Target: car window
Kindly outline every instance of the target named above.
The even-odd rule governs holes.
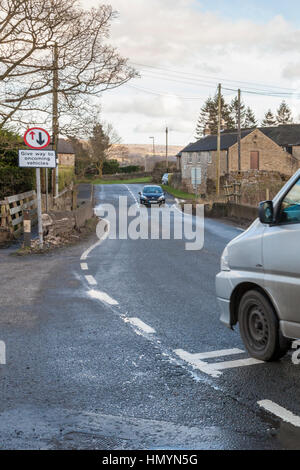
[[[162,193],[162,189],[159,187],[146,187],[148,188],[144,188],[143,192],[146,194],[160,194]]]
[[[280,216],[280,223],[300,223],[300,179],[298,179],[294,186],[291,189],[284,198],[281,205]]]

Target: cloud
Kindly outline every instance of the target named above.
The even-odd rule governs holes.
[[[183,143],[190,138],[190,134],[195,127],[200,108],[206,97],[215,93],[217,83],[221,82],[226,87],[230,83],[230,88],[245,87],[232,81],[252,82],[254,88],[260,83],[293,88],[294,82],[300,75],[299,49],[300,31],[281,15],[275,15],[264,22],[251,20],[244,14],[243,18],[225,18],[215,11],[205,11],[198,0],[111,0],[114,9],[119,11],[119,16],[112,26],[111,36],[108,40],[132,63],[160,67],[179,71],[177,82],[175,77],[160,69],[148,69],[141,65],[135,66],[139,70],[148,70],[140,80],[135,80],[131,85],[167,95],[202,97],[204,99],[187,101],[173,99],[135,90],[129,87],[123,87],[122,92],[116,91],[103,96],[103,111],[105,119],[113,121],[117,129],[121,127],[124,141],[134,142],[136,131],[142,140],[142,130],[145,134],[144,138],[161,127],[162,123],[171,122],[174,126],[174,134],[178,133],[178,143]],[[251,95],[242,95],[246,104],[252,106],[258,117],[262,118],[268,108],[277,109],[280,99]],[[216,77],[211,86],[206,86],[196,81],[188,83],[188,77],[185,73]],[[85,6],[101,4],[100,0],[85,0]],[[235,91],[226,100],[231,101]],[[186,136],[182,135],[186,128]]]
[[[193,58],[197,63],[201,54],[223,53],[233,49],[245,52],[245,47],[251,50],[272,51],[282,52],[293,50],[298,50],[300,32],[292,29],[290,24],[281,16],[277,15],[265,24],[259,24],[246,19],[232,21],[224,18],[215,13],[201,10],[196,0],[130,0],[130,8],[127,0],[113,0],[113,6],[120,14],[118,21],[113,25],[112,32],[113,39],[123,53],[133,60],[145,63],[172,63],[176,62],[187,63]]]
[[[153,96],[141,94],[138,94],[134,96],[124,96],[120,97],[116,100],[109,100],[105,106],[105,111],[110,113],[125,114],[135,114],[157,118],[179,116],[188,118],[190,116],[189,105],[179,98],[170,96]]]
[[[291,63],[289,64],[284,68],[282,73],[283,77],[284,77],[291,80],[297,79],[298,81],[300,78],[300,62],[294,62],[296,63]]]

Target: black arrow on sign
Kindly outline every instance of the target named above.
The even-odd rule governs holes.
[[[39,132],[39,138],[36,142],[40,145],[42,145],[46,142],[42,139],[42,134],[43,133]]]

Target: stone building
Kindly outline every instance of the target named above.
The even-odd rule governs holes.
[[[71,143],[68,141],[63,139],[59,139],[57,152],[58,156],[59,164],[63,166],[69,166],[74,167],[75,165],[75,152],[73,148]]]
[[[276,127],[271,127],[251,129],[243,129],[241,133],[241,172],[258,171],[274,171],[290,177],[300,166],[300,125],[294,124],[292,125],[283,125]],[[200,168],[201,176],[201,181],[198,188],[198,194],[206,194],[210,182],[214,183],[216,179],[217,151],[217,135],[207,135],[198,141],[187,146],[178,155],[179,164],[181,172],[182,181],[187,189],[193,192],[195,189],[192,183],[192,176],[193,168]],[[220,175],[222,176],[238,170],[238,140],[237,131],[223,131],[221,134],[221,144]]]
[[[76,167],[75,166],[75,151],[70,141],[63,139],[60,138],[58,141],[57,155],[58,157],[59,165],[64,166]],[[47,150],[52,150],[51,144],[50,146],[45,149]]]

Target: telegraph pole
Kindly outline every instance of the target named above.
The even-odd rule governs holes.
[[[153,146],[152,153],[154,158],[155,154],[155,136],[154,138],[153,136],[148,138],[152,139]]]
[[[219,84],[218,89],[218,123],[217,144],[217,155],[216,176],[216,192],[218,196],[220,193],[220,170],[221,150],[221,84]]]
[[[58,159],[58,153],[57,155],[58,147],[59,124],[58,122],[58,89],[59,85],[58,68],[58,46],[55,41],[54,48],[53,71],[53,109],[52,128],[53,150],[55,151]],[[55,189],[55,195],[58,196],[59,190],[59,178],[58,161],[55,171],[55,188],[53,187],[53,194]]]
[[[238,93],[238,171],[240,174],[241,170],[241,91],[239,88]]]
[[[166,127],[166,169],[168,173],[168,127]]]

